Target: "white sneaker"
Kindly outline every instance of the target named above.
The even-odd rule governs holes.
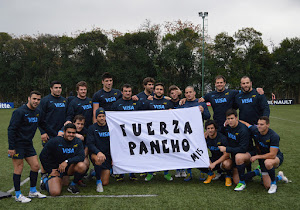
[[[275,184],[271,184],[270,189],[269,187],[268,193],[271,194],[276,193],[277,187],[277,185]]]
[[[236,191],[241,191],[245,189],[246,187],[246,185],[241,183],[238,183],[236,187],[233,189]]]
[[[286,183],[290,182],[289,181],[287,177],[285,176],[284,175],[283,171],[279,171],[278,174],[278,175],[282,177],[282,181]]]
[[[221,173],[216,173],[216,176],[211,180],[217,180],[221,177]]]
[[[31,198],[46,198],[47,196],[43,194],[39,193],[41,192],[35,191],[37,192],[29,192],[29,193],[28,197]]]
[[[181,173],[181,177],[186,177],[187,175],[185,170],[182,170]]]
[[[16,196],[15,199],[18,203],[19,202],[23,203],[27,203],[31,201],[31,199],[24,196],[25,195],[20,194],[18,198]]]
[[[175,177],[178,178],[182,177],[181,176],[181,173],[179,169],[178,171],[176,171]]]
[[[100,184],[97,184],[96,191],[99,192],[103,192],[103,187],[102,183],[98,183]]]

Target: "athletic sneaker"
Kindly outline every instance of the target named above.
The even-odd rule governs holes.
[[[149,173],[148,173],[145,179],[145,181],[151,181],[153,177],[153,175]]]
[[[214,178],[211,180],[218,180],[221,176],[223,174],[219,173],[216,173]]]
[[[246,188],[246,184],[240,183],[238,183],[236,187],[233,189],[236,191],[241,191],[245,189]]]
[[[167,173],[169,174],[164,175],[164,178],[168,181],[172,181],[173,179],[171,175],[172,174]]]
[[[76,185],[69,185],[69,188],[68,186],[67,191],[72,193],[73,194],[78,194],[80,192]]]
[[[279,171],[278,174],[278,175],[282,177],[282,181],[286,183],[290,182],[289,181],[287,177],[285,176],[284,175],[283,171]]]
[[[142,173],[141,172],[140,177],[144,177],[147,176],[147,173]]]
[[[230,187],[228,186],[232,186],[232,182],[231,177],[225,177],[225,186]]]
[[[181,177],[186,177],[187,175],[185,170],[183,170],[185,169],[181,170]]]
[[[97,184],[96,189],[97,192],[103,192],[103,187],[102,183],[98,183],[100,184]]]
[[[114,177],[116,177],[116,181],[119,182],[124,180],[124,174],[119,174]]]
[[[47,196],[43,194],[39,193],[41,192],[35,191],[37,192],[29,192],[29,193],[28,197],[31,198],[46,198]]]
[[[21,194],[20,194],[18,198],[16,197],[15,196],[15,201],[23,203],[27,203],[31,201],[31,199],[26,197]]]
[[[212,175],[208,175],[207,179],[202,183],[209,184],[216,175],[214,174]]]
[[[189,172],[184,180],[185,181],[190,181],[192,178],[191,172],[190,174]]]
[[[178,178],[182,177],[181,176],[181,171],[179,170],[177,171],[176,172],[175,177]]]
[[[42,190],[46,190],[45,183],[44,184],[44,179],[47,178],[47,174],[43,174],[42,178],[41,176],[40,189]]]
[[[205,173],[202,173],[200,170],[200,175],[199,180],[202,181],[206,180],[205,175]]]
[[[275,184],[271,184],[270,189],[269,187],[268,193],[271,194],[276,193],[277,189],[277,185]]]
[[[77,186],[83,187],[87,187],[87,185],[81,180],[79,180],[77,184],[79,185]]]
[[[259,176],[262,177],[261,170],[261,168],[259,164],[256,168],[259,172]]]
[[[134,175],[136,174],[131,174],[130,179],[131,181],[135,181],[139,179]]]

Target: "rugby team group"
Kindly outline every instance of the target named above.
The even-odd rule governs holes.
[[[185,97],[181,97],[182,92],[175,84],[169,87],[169,96],[164,95],[165,91],[164,83],[156,83],[152,77],[146,77],[143,81],[144,91],[133,96],[131,84],[124,84],[120,90],[113,88],[113,76],[107,72],[102,75],[102,88],[94,94],[92,99],[87,97],[87,83],[83,81],[78,82],[76,86],[77,96],[70,96],[66,99],[62,95],[62,84],[54,80],[50,85],[50,94],[42,98],[40,92],[32,91],[28,97],[28,103],[20,107],[13,112],[8,129],[8,155],[12,160],[14,169],[13,180],[15,191],[15,200],[24,203],[30,202],[32,197],[43,198],[47,197],[36,189],[39,169],[41,168],[41,190],[45,190],[52,196],[57,196],[61,194],[63,185],[68,185],[67,190],[72,193],[79,193],[79,187],[87,186],[83,180],[96,176],[96,192],[103,192],[103,187],[109,184],[110,177],[114,176],[117,182],[124,180],[124,174],[113,175],[112,166],[113,162],[110,153],[110,137],[109,130],[106,120],[106,111],[164,110],[178,108],[199,107],[206,130],[204,134],[208,148],[211,154],[209,168],[200,168],[200,177],[206,185],[221,177],[225,178],[225,186],[230,187],[233,182],[236,186],[234,191],[243,191],[246,186],[246,181],[250,180],[255,176],[260,176],[263,184],[269,193],[275,193],[277,189],[277,181],[289,182],[281,170],[276,177],[275,170],[283,163],[283,155],[279,148],[279,135],[271,129],[269,120],[270,110],[262,88],[253,89],[251,79],[246,76],[241,78],[241,90],[226,89],[226,79],[219,74],[215,79],[215,90],[208,93],[202,98],[196,98],[196,93],[193,86],[186,87],[184,91]],[[20,188],[21,176],[25,159],[30,167],[30,191],[28,197],[22,195]],[[40,168],[37,154],[33,146],[32,140],[38,127],[40,131],[43,148],[39,156],[41,166]],[[175,177],[183,177],[185,181],[190,181],[192,177],[192,169],[177,169]],[[140,175],[146,181],[151,181],[156,173],[149,172]],[[164,171],[164,178],[168,181],[174,180],[169,171]],[[207,106],[207,101],[211,104],[213,111],[213,121]],[[257,160],[259,164],[257,168],[252,171],[251,164]],[[132,172],[129,176],[130,180],[139,180]],[[69,176],[74,176],[73,181],[69,182]],[[91,161],[93,167],[89,171]],[[205,179],[201,174],[207,174]],[[239,116],[235,110],[239,109]]]

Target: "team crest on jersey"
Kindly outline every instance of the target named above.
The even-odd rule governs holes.
[[[133,105],[136,105],[136,103],[133,103]]]
[[[217,145],[221,145],[221,142],[217,142]]]
[[[226,93],[225,94],[225,95],[229,95],[229,92],[228,92]]]
[[[92,101],[89,101],[89,103],[92,103]]]
[[[235,135],[239,135],[239,133],[235,133]]]
[[[257,95],[252,95],[252,98],[255,98],[256,96]]]
[[[117,95],[117,92],[115,92],[114,95]]]
[[[270,139],[265,141],[268,142],[266,143],[270,142]]]
[[[19,155],[19,153],[16,154],[15,153],[13,157],[18,157]]]
[[[65,103],[66,103],[66,100],[62,101]]]
[[[76,144],[73,146],[74,148],[78,147],[78,144]]]
[[[162,103],[165,105],[167,105],[167,102]]]
[[[37,114],[36,117],[39,117],[39,114]]]

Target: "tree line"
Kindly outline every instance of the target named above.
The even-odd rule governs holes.
[[[25,35],[18,37],[5,33],[0,33],[0,102],[11,101],[19,104],[25,101],[29,92],[33,90],[38,90],[44,95],[49,94],[49,85],[52,80],[60,80],[63,85],[63,95],[68,96],[70,91],[75,92],[75,86],[77,82],[83,80],[88,83],[88,94],[90,98],[101,86],[101,75],[105,72],[110,72],[114,77],[114,87],[118,88],[125,83],[131,84],[135,94],[143,90],[142,79],[148,76],[153,77],[157,81],[163,82],[166,87],[175,84],[182,89],[189,85],[194,85],[199,97],[201,93],[202,61],[202,35],[201,27],[188,22],[179,21],[167,22],[162,25],[151,24],[148,20],[136,31],[123,34],[115,30],[107,31],[100,29],[79,32],[75,36],[42,34],[31,36]],[[219,74],[226,76],[228,88],[239,89],[240,78],[245,75],[251,78],[255,87],[263,87],[267,98],[271,97],[272,92],[276,94],[277,98],[294,98],[299,104],[300,100],[300,37],[286,38],[270,52],[262,40],[262,33],[252,28],[242,28],[231,36],[224,31],[212,38],[205,36],[205,46],[204,93],[214,90],[214,77]]]

